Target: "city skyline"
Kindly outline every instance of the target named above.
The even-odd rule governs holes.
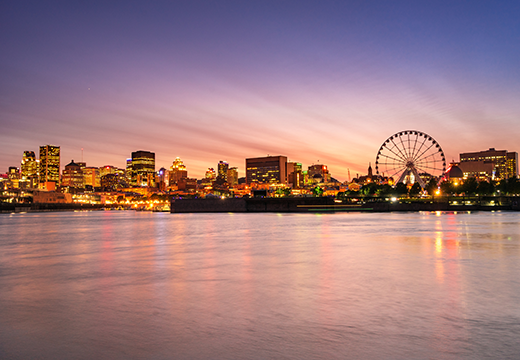
[[[203,178],[205,170],[223,160],[239,168],[240,176],[244,176],[245,158],[279,154],[308,165],[319,162],[328,165],[334,177],[343,180],[366,172],[367,164],[374,161],[379,147],[391,135],[402,130],[420,130],[433,136],[443,147],[447,162],[457,161],[459,153],[495,148],[517,151],[520,84],[518,39],[520,6],[514,2],[495,3],[479,1],[470,3],[418,4],[411,2],[340,3],[330,2],[312,4],[267,2],[244,4],[236,2],[143,5],[137,2],[90,3],[86,5],[35,2],[6,4],[2,16],[0,67],[2,76],[0,84],[0,173],[10,166],[19,166],[24,151],[36,151],[43,143],[61,146],[62,167],[72,159],[96,166],[112,165],[123,168],[132,151],[145,150],[157,153],[156,166],[168,168],[177,156],[183,160],[192,177]]]

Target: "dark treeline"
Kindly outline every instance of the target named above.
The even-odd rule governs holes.
[[[520,195],[520,182],[516,176],[509,179],[505,179],[498,182],[490,181],[478,181],[474,178],[469,178],[460,183],[447,181],[443,182],[439,186],[436,180],[432,179],[425,187],[426,192],[431,196],[437,195],[441,196],[456,195],[515,195]],[[347,196],[401,196],[408,195],[413,197],[419,195],[422,190],[420,185],[416,182],[410,189],[403,183],[398,183],[393,187],[387,184],[381,185],[375,183],[371,183],[363,186],[359,191],[349,191],[338,193],[339,198]],[[438,189],[441,192],[437,193]]]

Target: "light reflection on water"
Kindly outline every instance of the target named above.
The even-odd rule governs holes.
[[[437,359],[520,358],[520,280],[520,216],[516,213],[497,212],[492,213],[272,214],[169,214],[137,212],[16,213],[0,217],[0,358],[72,358],[237,359],[290,358]]]

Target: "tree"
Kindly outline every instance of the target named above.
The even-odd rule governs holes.
[[[495,189],[494,185],[492,183],[485,181],[481,181],[478,185],[477,190],[476,192],[480,195],[489,195],[493,193]]]
[[[467,195],[473,195],[477,193],[478,184],[477,180],[473,177],[469,177],[471,178],[466,179],[461,187],[462,191],[463,192]]]
[[[434,195],[438,188],[437,181],[435,178],[432,178],[428,183],[425,188],[425,189],[431,197],[432,196]]]
[[[492,195],[495,190],[495,186],[492,184],[486,181],[482,181],[478,183],[477,192],[477,194],[482,195]]]
[[[406,184],[400,182],[395,185],[394,192],[398,195],[404,195],[408,193],[408,189],[406,185]]]
[[[370,183],[362,187],[361,192],[366,196],[372,196],[376,194],[378,190],[379,186],[377,184],[373,183]]]
[[[313,190],[313,195],[316,197],[322,196],[323,192],[324,192],[322,188],[318,186],[316,186]]]
[[[507,189],[509,194],[519,194],[520,192],[520,182],[516,176],[509,178],[507,183],[508,189]]]
[[[390,185],[386,184],[384,184],[379,188],[378,193],[381,196],[386,196],[392,194],[393,190],[393,189]]]
[[[449,195],[453,194],[454,191],[452,183],[449,181],[445,181],[440,184],[440,188],[443,195]]]
[[[417,196],[422,190],[422,189],[421,185],[417,182],[416,181],[410,189],[409,192],[410,197],[411,196]]]

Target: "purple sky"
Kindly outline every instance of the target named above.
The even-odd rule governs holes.
[[[148,150],[156,153],[156,167],[169,167],[176,156],[182,157],[190,176],[201,178],[208,167],[215,167],[219,160],[226,160],[244,176],[244,158],[280,154],[307,166],[317,162],[327,164],[333,176],[345,181],[348,174],[365,173],[369,162],[373,162],[380,146],[392,133],[414,128],[432,135],[441,145],[448,161],[457,160],[460,152],[484,150],[490,147],[520,152],[520,1],[465,1],[160,1],[148,2],[126,1],[88,1],[81,5],[68,1],[13,1],[0,4],[0,173],[20,164],[23,150],[38,151],[40,144],[61,145],[62,167],[72,159],[81,161],[81,147],[88,166],[114,165],[122,168],[133,150]]]

